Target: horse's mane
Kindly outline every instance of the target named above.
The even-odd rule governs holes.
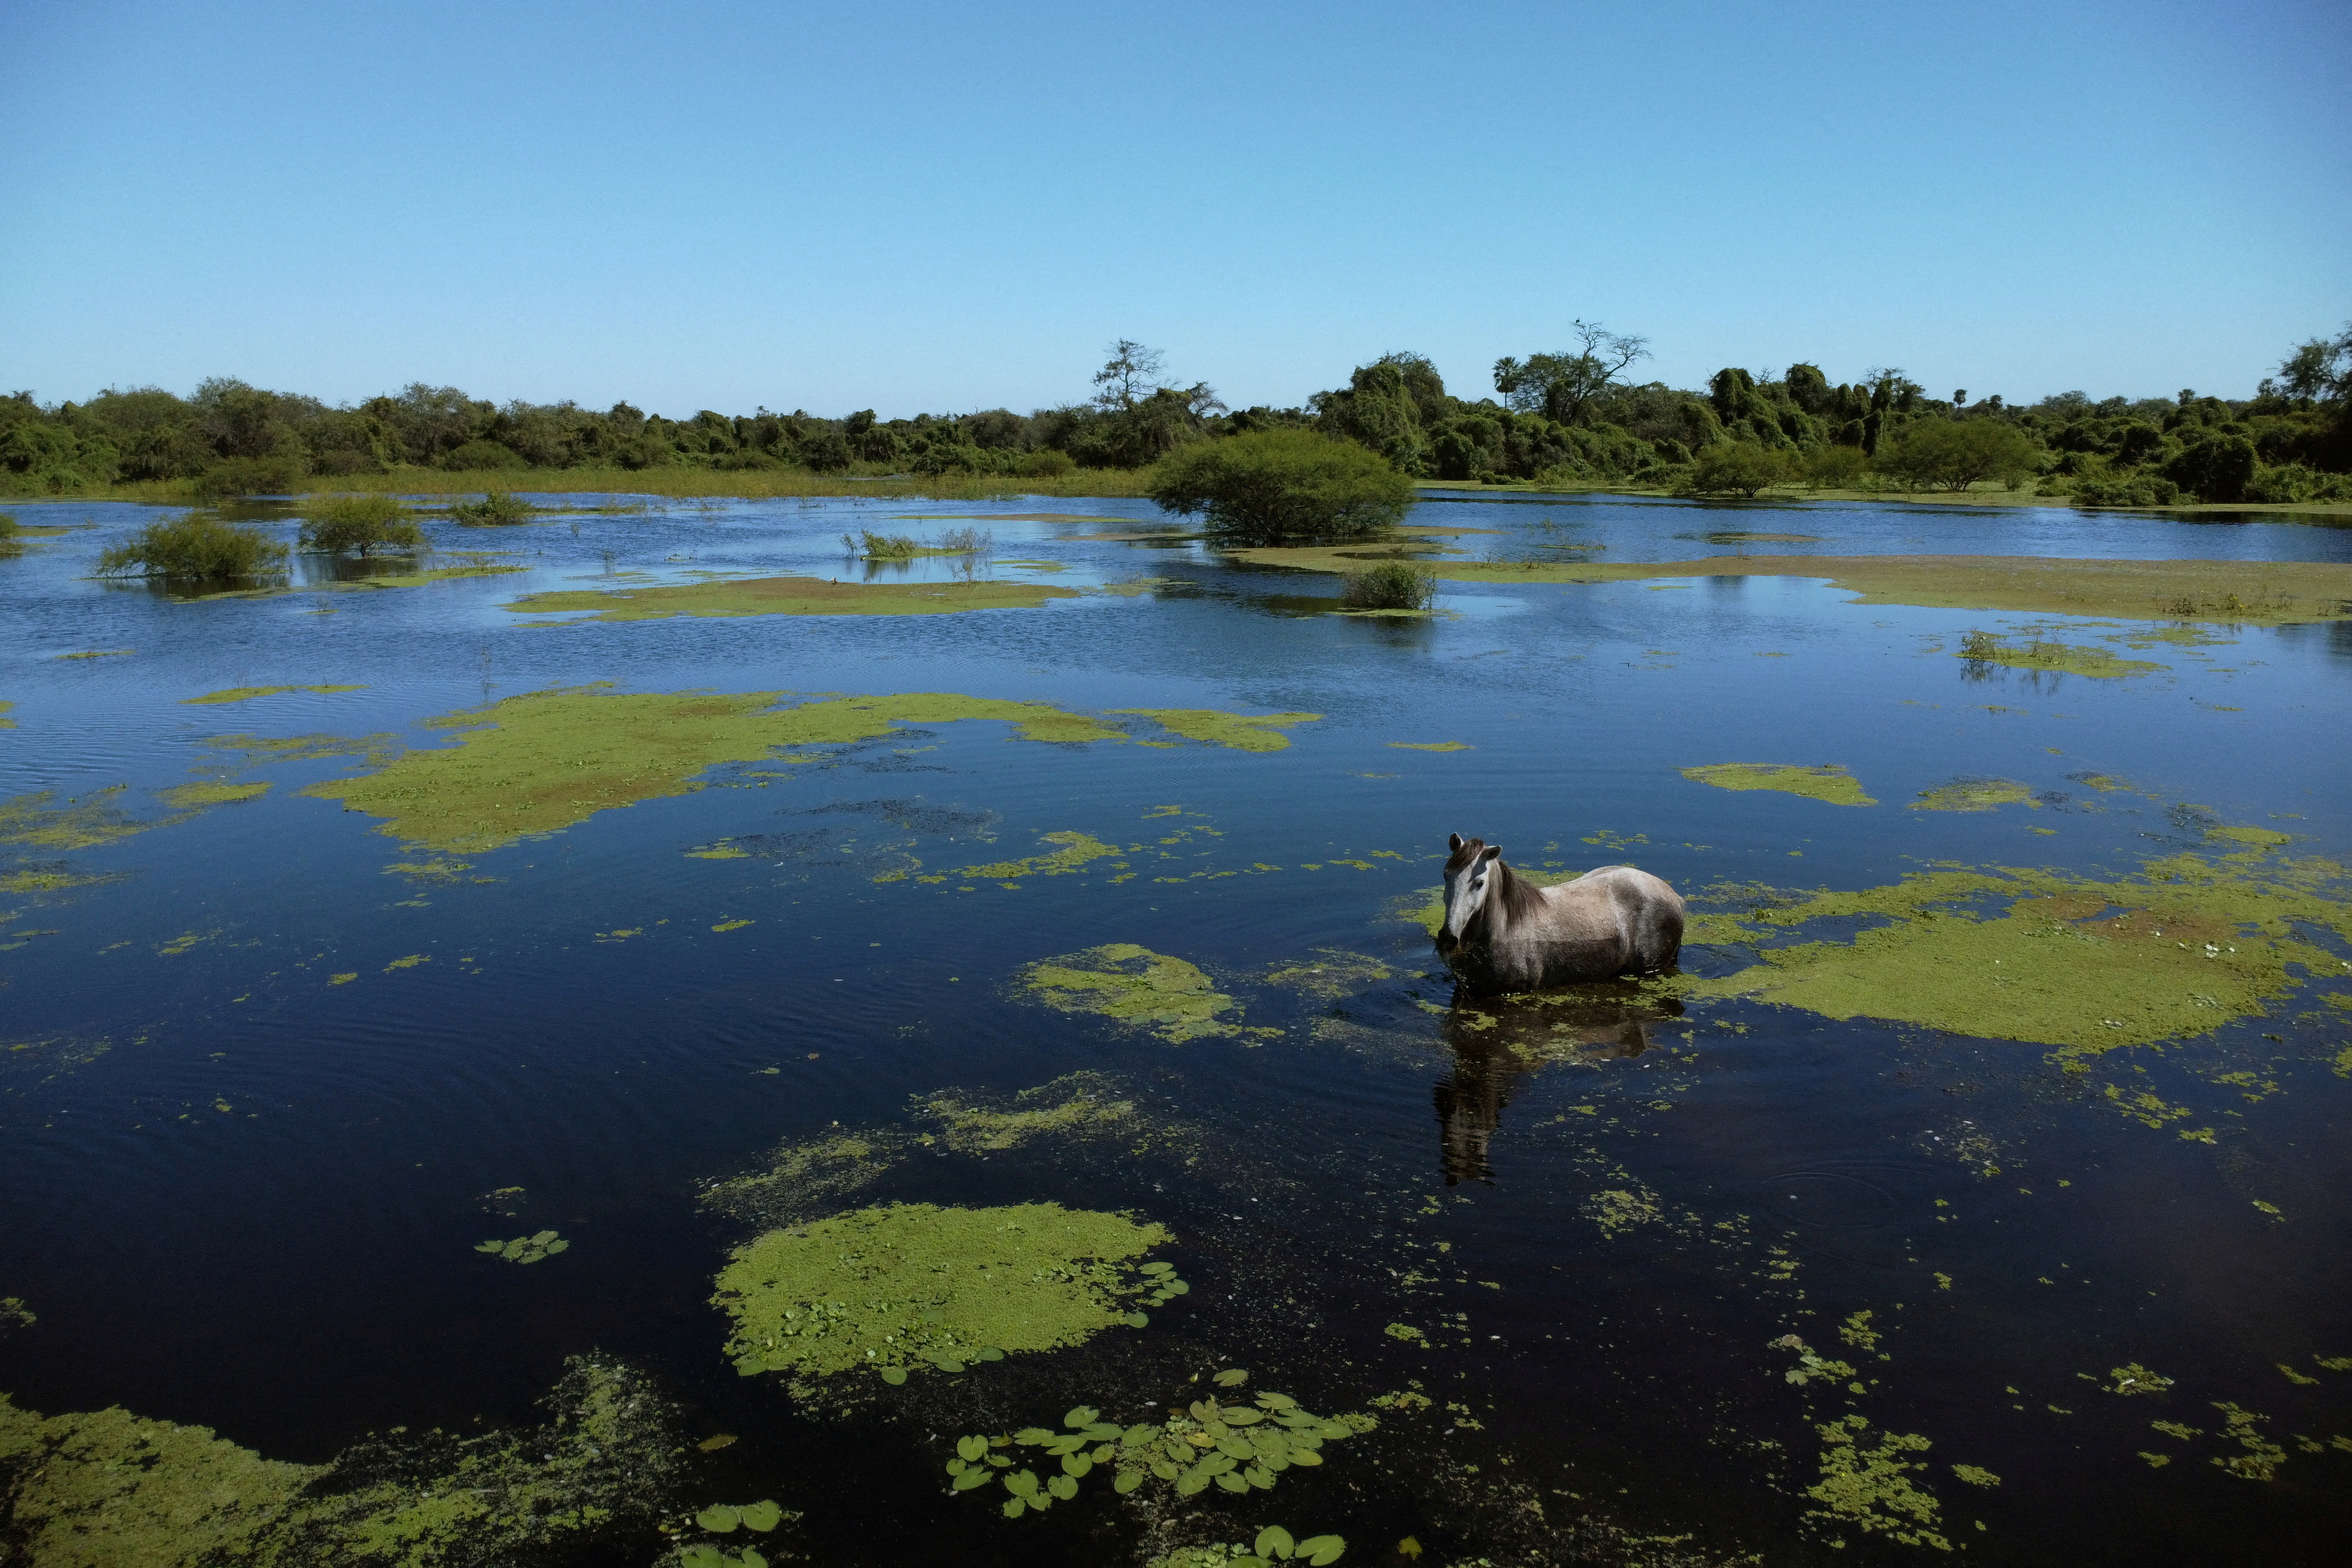
[[[1533,883],[1517,876],[1506,862],[1497,858],[1491,873],[1496,882],[1487,896],[1491,906],[1497,901],[1513,921],[1538,915],[1548,907],[1540,889]],[[1460,849],[1453,852],[1444,867],[1448,875],[1467,868],[1486,851],[1485,840],[1474,838],[1465,840]]]

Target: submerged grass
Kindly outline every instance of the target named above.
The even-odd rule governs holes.
[[[1261,1037],[1279,1035],[1280,1030],[1246,1028],[1223,1016],[1239,1011],[1233,998],[1215,989],[1209,977],[1191,963],[1131,944],[1108,944],[1031,965],[1022,971],[1015,988],[1031,999],[1060,1011],[1095,1014],[1150,1031],[1172,1044],[1207,1037]]]
[[[925,1364],[950,1374],[1004,1354],[1072,1346],[1132,1319],[1129,1303],[1150,1287],[1131,1261],[1173,1239],[1163,1227],[1118,1216],[1039,1203],[985,1208],[944,1208],[926,1204],[898,1204],[864,1209],[762,1236],[736,1249],[720,1273],[714,1300],[734,1321],[726,1351],[744,1375],[781,1371],[800,1385],[852,1370],[898,1371]]]
[[[1992,664],[2039,672],[2074,674],[2098,679],[2117,679],[2160,672],[2168,666],[2153,662],[2125,659],[2105,649],[2037,639],[2015,645],[2000,635],[1972,630],[1965,634],[1956,653],[1974,666]]]
[[[1252,716],[1214,710],[1124,708],[1108,711],[1147,716],[1178,736],[1234,749],[1261,752],[1286,750],[1290,742],[1283,731],[1300,724],[1320,720],[1323,715],[1308,713],[1281,713]]]
[[[243,686],[220,690],[183,700],[184,705],[224,705],[266,696],[299,692],[324,695],[341,694],[367,689],[363,685],[294,685]]]
[[[527,595],[502,607],[525,615],[589,610],[588,622],[632,622],[684,616],[707,617],[937,614],[971,611],[1038,607],[1055,599],[1081,597],[1080,591],[1034,583],[985,580],[952,583],[846,583],[803,577],[771,577],[604,591],[551,591]]]
[[[1990,811],[2004,805],[2021,804],[2038,810],[2041,803],[2029,785],[2011,780],[1996,779],[1958,779],[1931,790],[1922,791],[1909,809],[1957,812]]]
[[[1841,765],[1723,764],[1681,768],[1684,777],[1713,787],[1733,790],[1767,790],[1786,792],[1835,805],[1869,806],[1878,802],[1864,793],[1860,783]]]

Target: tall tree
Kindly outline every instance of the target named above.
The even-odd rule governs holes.
[[[1585,405],[1606,388],[1632,363],[1649,355],[1646,336],[1610,333],[1601,323],[1577,320],[1571,324],[1579,342],[1576,350],[1530,355],[1525,362],[1509,357],[1496,361],[1493,382],[1508,407],[1521,413],[1539,412],[1560,424],[1576,424]]]
[[[1107,411],[1131,412],[1138,403],[1163,389],[1164,352],[1122,338],[1110,348],[1111,357],[1092,379],[1097,390],[1096,402]]]

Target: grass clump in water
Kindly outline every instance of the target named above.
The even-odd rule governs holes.
[[[901,881],[913,874],[914,880],[926,883],[940,883],[960,879],[979,879],[1007,883],[1031,875],[1057,875],[1076,873],[1094,861],[1119,854],[1118,849],[1081,831],[1066,831],[1040,834],[1042,841],[1059,846],[1047,853],[1016,860],[964,867],[954,871],[917,874],[905,870],[885,873],[874,879],[877,882]]]
[[[486,493],[480,501],[455,504],[447,509],[452,519],[466,527],[501,527],[526,523],[540,515],[543,509],[524,501],[515,493],[494,490]]]
[[[1883,1533],[1902,1543],[1951,1551],[1951,1543],[1934,1528],[1940,1521],[1939,1500],[1910,1480],[1911,1473],[1927,1469],[1926,1462],[1907,1457],[1925,1452],[1933,1445],[1926,1437],[1885,1431],[1874,1446],[1864,1447],[1870,1423],[1861,1415],[1847,1415],[1841,1420],[1816,1427],[1823,1443],[1821,1480],[1807,1489],[1805,1495],[1822,1506],[1807,1511],[1807,1517],[1852,1525],[1865,1533]]]
[[[569,1249],[571,1243],[553,1229],[544,1229],[532,1235],[502,1241],[493,1238],[477,1245],[474,1250],[521,1264],[531,1264]]]
[[[1158,1224],[1041,1203],[982,1209],[900,1204],[860,1210],[762,1236],[736,1249],[718,1278],[714,1300],[734,1321],[726,1351],[742,1375],[783,1372],[803,1390],[817,1379],[863,1368],[903,1377],[909,1367],[929,1366],[950,1374],[1014,1353],[1049,1350],[1082,1343],[1103,1330],[1133,1321],[1129,1302],[1150,1288],[1151,1279],[1130,1262],[1173,1238]]]
[[[182,700],[184,706],[224,705],[265,696],[301,692],[323,695],[335,695],[367,689],[362,685],[297,685],[243,686],[225,689]]]
[[[2041,673],[2074,674],[2099,679],[2116,679],[2147,674],[2167,668],[2158,663],[2121,658],[2105,649],[2035,639],[2019,646],[1998,635],[1973,629],[1964,635],[1957,654],[1980,672],[1994,664]]]
[[[95,571],[98,576],[142,576],[192,580],[259,577],[283,570],[289,549],[257,528],[230,524],[210,513],[190,512],[177,518],[158,520],[137,531],[123,543],[102,551]]]
[[[157,791],[158,799],[177,810],[192,810],[209,806],[249,800],[264,795],[270,787],[267,782],[238,783],[207,780]]]
[[[1216,990],[1208,977],[1191,963],[1131,944],[1109,944],[1033,964],[1023,971],[1015,986],[1032,999],[1060,1011],[1095,1014],[1150,1031],[1173,1044],[1207,1037],[1279,1035],[1280,1030],[1244,1028],[1221,1016],[1238,1009],[1233,998]]]
[[[1345,575],[1341,600],[1349,609],[1361,611],[1426,612],[1433,607],[1437,593],[1437,576],[1429,567],[1399,560],[1380,563]]]
[[[181,819],[141,820],[131,817],[117,802],[128,786],[116,785],[69,800],[62,806],[52,806],[55,791],[39,791],[0,800],[0,842],[67,852],[93,848]]]
[[[2344,976],[2347,962],[2306,934],[2324,930],[2352,942],[2352,873],[2331,860],[2284,858],[2275,844],[2258,842],[2218,857],[2188,852],[2148,862],[2137,876],[2108,880],[2015,867],[1916,872],[1890,887],[1752,897],[1743,914],[1703,914],[1692,922],[1694,942],[1754,941],[1824,918],[1877,922],[1850,937],[1763,947],[1758,964],[1717,979],[1679,978],[1664,984],[1684,997],[1752,997],[1840,1018],[1870,1017],[1972,1036],[2049,1044],[2075,1058],[2122,1046],[2203,1035],[2240,1018],[2260,1015],[2317,976]]]
[[[300,546],[304,550],[325,553],[353,551],[365,558],[378,549],[415,550],[425,547],[426,540],[420,526],[406,515],[397,499],[388,495],[355,495],[317,498],[305,507],[305,519],[300,535]]]
[[[1878,803],[1864,793],[1861,785],[1842,765],[1722,764],[1682,768],[1683,776],[1695,781],[1730,790],[1769,790],[1786,792],[1832,804],[1865,807]]]
[[[2016,781],[1995,779],[1960,779],[1931,790],[1922,791],[1910,809],[1939,811],[1973,812],[1991,810],[2004,805],[2021,804],[2037,810],[2041,804],[2029,786]]]
[[[631,622],[684,616],[725,618],[769,615],[798,616],[931,614],[1011,608],[1037,608],[1055,599],[1081,597],[1076,590],[1024,582],[984,580],[945,583],[850,583],[790,576],[722,580],[606,591],[553,591],[529,594],[502,607],[524,614],[576,611],[596,612],[583,619],[599,622]]]

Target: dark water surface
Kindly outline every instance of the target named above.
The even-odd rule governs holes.
[[[797,1546],[823,1563],[1141,1561],[1143,1531],[1107,1487],[1023,1521],[938,1486],[956,1427],[920,1387],[826,1418],[729,1365],[710,1280],[745,1231],[697,1194],[832,1127],[911,1130],[910,1095],[1003,1096],[1079,1071],[1105,1074],[1189,1155],[1039,1141],[981,1156],[924,1153],[851,1199],[1126,1208],[1168,1224],[1192,1293],[1142,1330],[976,1372],[1001,1392],[965,1396],[1008,1430],[1086,1401],[1129,1421],[1225,1363],[1329,1411],[1414,1387],[1434,1402],[1258,1500],[1208,1493],[1156,1543],[1335,1530],[1370,1563],[1411,1534],[1435,1563],[1759,1553],[1769,1563],[1891,1561],[1938,1553],[1814,1516],[1823,1422],[1920,1436],[1942,1536],[1988,1563],[2352,1561],[2352,1375],[2315,1360],[2352,1356],[2352,1082],[2334,1068],[2352,1012],[2296,998],[2196,1041],[2113,1052],[2070,1074],[2042,1047],[1733,1000],[1592,1016],[1588,1050],[1537,1065],[1460,1009],[1411,911],[1436,883],[1447,831],[1481,834],[1529,871],[1633,861],[1679,886],[1878,887],[1934,862],[2123,874],[2222,823],[2277,828],[2315,856],[2352,850],[2352,643],[2345,624],[2236,631],[2128,653],[2165,667],[2119,681],[1971,666],[1953,653],[1971,628],[2094,643],[2119,622],[1858,604],[1815,579],[1447,588],[1429,622],[1300,613],[1331,578],[1230,568],[1195,543],[1083,541],[1117,523],[1007,520],[1012,506],[653,502],[646,511],[435,535],[530,570],[379,592],[314,591],[189,602],[84,575],[144,507],[19,504],[26,524],[92,523],[0,569],[0,797],[93,795],[150,820],[225,732],[444,739],[419,721],[547,686],[612,681],[621,692],[947,693],[1114,708],[1308,712],[1284,748],[1024,743],[986,721],[916,727],[793,763],[719,767],[699,791],[607,812],[422,880],[373,819],[296,792],[351,759],[262,766],[270,792],[89,848],[0,846],[13,866],[113,880],[0,900],[0,1284],[39,1319],[0,1335],[0,1389],[48,1413],[121,1406],[313,1463],[373,1429],[528,1423],[568,1356],[598,1348],[646,1367],[686,1408],[687,1437],[734,1433],[682,1500],[771,1496],[805,1512]],[[1730,531],[1818,535],[1749,550],[2352,561],[2352,530],[1857,503],[1767,507],[1564,497],[1422,505],[1475,557],[1657,560],[1725,554]],[[530,624],[500,607],[522,591],[788,570],[849,578],[843,529],[936,530],[971,517],[992,528],[1001,578],[1151,589],[971,614]],[[1165,1040],[1028,1002],[1012,984],[1024,965],[1111,942],[1196,964],[1275,1038]],[[1862,810],[1688,781],[1679,769],[1718,762],[1842,763],[1882,804]],[[876,880],[1043,854],[1058,831],[1134,849],[1066,876]],[[1906,809],[1922,792],[1967,777],[2021,780],[2043,804],[1966,814]],[[2268,1481],[2242,1478],[2217,1401],[2253,1413],[2285,1457]],[[477,1241],[551,1227],[572,1249],[530,1268],[481,1257]],[[366,688],[184,706],[217,688],[299,683]],[[1860,1381],[1790,1382],[1791,1333]],[[2109,1394],[2110,1370],[2137,1364],[2175,1380],[2155,1397]],[[2110,1085],[2189,1113],[2158,1128],[2116,1112]],[[1049,510],[1159,524],[1144,503],[1047,502]],[[1355,976],[1317,991],[1266,977],[1320,960]],[[1726,974],[1748,956],[1696,947],[1685,968]],[[659,1541],[630,1537],[596,1561],[652,1563]]]

